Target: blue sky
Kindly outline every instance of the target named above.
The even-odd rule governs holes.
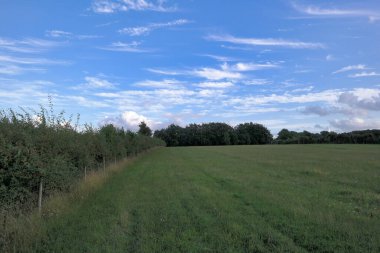
[[[98,125],[112,123],[134,130],[143,119],[155,130],[171,123],[182,125],[214,121],[236,124],[250,121],[264,124],[275,134],[283,128],[316,132],[324,130],[347,131],[380,127],[380,4],[378,0],[355,1],[351,0],[322,1],[300,0],[253,1],[243,0],[226,1],[208,0],[124,0],[42,1],[0,0],[0,104],[2,109],[24,107],[38,108],[38,104],[47,104],[48,96],[52,96],[57,112],[63,109],[69,114],[81,113],[81,121]]]

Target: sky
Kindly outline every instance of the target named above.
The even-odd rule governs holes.
[[[0,0],[0,109],[37,108],[40,104],[47,105],[50,96],[57,112],[64,110],[67,115],[80,113],[81,122],[99,126],[110,123],[135,131],[142,120],[153,129],[159,129],[174,123],[183,126],[191,123],[224,122],[234,126],[243,122],[253,122],[265,125],[274,135],[283,128],[298,131],[320,132],[324,130],[342,132],[355,130],[380,128],[380,2],[376,0],[272,0],[222,0],[68,0],[62,1],[40,0]]]

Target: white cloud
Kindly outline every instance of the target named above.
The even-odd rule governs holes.
[[[380,73],[375,72],[371,71],[373,72],[364,72],[366,71],[354,74],[348,76],[351,78],[354,78],[367,77],[380,76]]]
[[[73,35],[72,33],[59,30],[49,30],[45,32],[45,35],[49,37],[58,38],[69,38]]]
[[[265,63],[239,62],[234,64],[229,64],[225,62],[221,66],[220,64],[220,68],[206,67],[195,68],[191,70],[185,70],[181,71],[177,70],[171,70],[148,68],[147,70],[153,73],[164,75],[173,75],[173,76],[177,75],[192,76],[204,78],[208,80],[214,81],[225,80],[223,79],[231,80],[235,80],[242,79],[245,77],[241,72],[248,72],[266,69],[278,68],[280,66],[276,63],[267,62]]]
[[[355,89],[355,90],[351,92],[347,92],[340,94],[338,102],[344,104],[345,104],[354,109],[362,109],[367,110],[380,111],[380,89]]]
[[[198,87],[205,88],[214,88],[221,89],[228,88],[234,86],[233,82],[204,82],[197,84]]]
[[[266,79],[249,79],[251,80],[246,80],[242,82],[243,84],[248,85],[267,85],[272,83],[272,82]]]
[[[163,75],[173,76],[180,75],[184,75],[185,73],[180,71],[172,70],[157,69],[153,68],[150,68],[146,69],[146,70],[152,73]]]
[[[203,89],[199,91],[197,95],[202,98],[214,98],[219,97],[224,95],[224,91],[219,89],[215,90],[217,89]]]
[[[282,94],[280,95],[276,94],[266,95],[257,95],[255,96],[251,95],[243,97],[236,97],[225,101],[224,103],[228,105],[238,106],[239,105],[252,106],[274,104],[281,104],[300,103],[323,102],[333,103],[337,101],[338,97],[343,91],[337,90],[326,90],[319,92],[313,92],[297,95],[289,93]]]
[[[211,80],[233,79],[239,79],[243,78],[243,75],[240,73],[226,70],[222,70],[213,68],[202,68],[192,71],[192,73],[193,75]]]
[[[359,65],[351,65],[347,66],[335,71],[334,73],[333,71],[333,74],[342,73],[342,72],[346,72],[354,70],[365,70],[369,68],[367,66],[362,64],[357,64]]]
[[[138,36],[145,35],[149,34],[152,30],[152,28],[148,27],[127,27],[129,28],[124,28],[118,31],[120,32],[118,33],[127,34],[131,36]]]
[[[210,35],[206,38],[213,41],[224,42],[235,44],[254,46],[274,46],[279,47],[296,48],[315,49],[320,48],[324,48],[325,46],[323,44],[319,43],[306,42],[289,40],[280,39],[264,38],[244,38],[236,37],[229,35]]]
[[[302,113],[309,114],[315,114],[320,116],[324,116],[332,114],[341,114],[355,116],[367,115],[369,111],[380,111],[380,89],[366,89],[360,88],[338,94],[335,102],[324,105],[326,106],[316,105],[307,106],[303,108]]]
[[[150,11],[165,12],[169,12],[176,11],[176,7],[168,7],[164,6],[164,1],[160,0],[156,1],[140,0],[95,0],[92,4],[92,10],[96,13],[103,13],[107,14],[118,12],[124,12],[133,10],[134,11]]]
[[[144,87],[154,88],[173,89],[177,89],[182,87],[183,82],[177,80],[171,79],[166,79],[159,81],[147,80],[136,83],[133,85]]]
[[[291,90],[290,92],[294,93],[305,92],[309,92],[313,90],[314,88],[314,86],[306,86],[308,87],[299,88]]]
[[[314,6],[302,6],[295,4],[293,4],[294,8],[298,11],[311,16],[324,17],[364,17],[368,18],[371,22],[377,21],[380,17],[380,11],[365,10],[357,9],[337,9],[339,8],[324,9],[320,7]]]
[[[103,47],[99,47],[99,49],[111,51],[123,52],[127,52],[140,53],[148,52],[148,50],[139,48],[139,46],[142,44],[139,42],[134,41],[130,43],[116,42],[110,44],[110,45]]]
[[[279,67],[279,65],[272,63],[259,64],[257,63],[248,63],[240,62],[233,65],[228,65],[230,64],[225,63],[222,65],[222,69],[226,71],[247,72],[245,71],[254,71],[258,70],[275,68]]]
[[[100,121],[100,125],[112,124],[118,127],[122,127],[128,130],[134,131],[138,131],[139,127],[139,124],[144,121],[152,130],[156,129],[162,124],[160,121],[156,121],[149,119],[143,115],[140,114],[134,111],[125,111],[120,114],[121,115],[113,116],[107,116]]]
[[[334,127],[343,131],[363,130],[368,129],[379,129],[380,127],[380,121],[375,119],[370,119],[366,118],[366,119],[358,117],[354,117],[356,118],[344,119],[337,119],[330,121],[330,124]]]
[[[112,83],[107,80],[99,78],[100,77],[87,76],[86,75],[85,80],[87,82],[80,86],[82,87],[81,88],[97,89],[101,88],[106,89],[111,89],[115,87],[115,84]]]
[[[151,124],[153,123],[144,116],[132,111],[127,111],[122,114],[122,118],[125,122],[128,125],[136,129],[141,122],[144,121],[149,126],[153,125]]]
[[[170,22],[164,23],[153,23],[146,26],[133,27],[129,27],[125,28],[119,30],[119,33],[131,35],[129,36],[136,36],[147,35],[154,30],[169,27],[184,25],[185,24],[190,23],[190,21],[185,19],[179,19]]]

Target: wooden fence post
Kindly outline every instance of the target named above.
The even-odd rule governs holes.
[[[106,167],[105,156],[103,156],[103,172],[105,172]]]
[[[40,215],[41,215],[42,209],[42,202],[43,186],[43,180],[41,177],[40,181],[39,190],[38,205],[38,210]]]
[[[87,179],[87,166],[85,166],[84,169],[84,181],[88,180]]]
[[[4,232],[6,230],[7,218],[6,211],[4,211],[3,214],[3,224]]]

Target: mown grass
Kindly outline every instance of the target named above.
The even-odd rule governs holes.
[[[46,252],[324,252],[380,252],[380,146],[371,145],[296,145],[284,146],[273,145],[269,146],[241,146],[166,148],[158,149],[138,160],[131,166],[110,177],[105,184],[90,193],[84,199],[76,199],[66,211],[44,223],[44,233],[38,235],[32,244],[19,251]]]

